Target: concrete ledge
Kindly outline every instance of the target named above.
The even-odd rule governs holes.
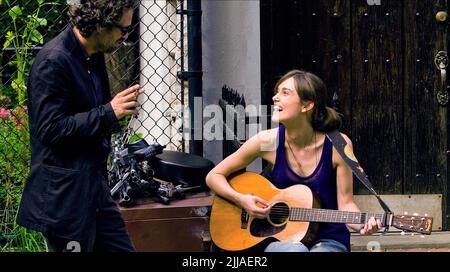
[[[433,217],[432,231],[442,231],[442,194],[417,194],[413,195],[379,195],[389,207],[395,215],[403,215],[406,211],[408,215],[418,214]],[[384,212],[377,200],[373,195],[355,195],[354,199],[361,211],[366,212],[384,213]],[[394,227],[390,227],[389,232],[401,231]]]
[[[353,252],[375,252],[398,251],[408,251],[412,252],[415,251],[422,252],[441,251],[450,252],[450,232],[443,231],[441,232],[433,232],[429,235],[424,235],[407,233],[403,235],[399,232],[378,233],[370,236],[362,236],[352,232],[351,239],[351,247]]]

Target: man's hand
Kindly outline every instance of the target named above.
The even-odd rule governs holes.
[[[137,101],[138,95],[144,92],[144,89],[140,87],[141,86],[137,84],[123,91],[122,91],[115,96],[110,102],[117,119],[119,120],[125,116],[138,113],[137,107],[141,105]]]

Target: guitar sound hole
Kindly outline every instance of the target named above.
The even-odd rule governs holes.
[[[276,203],[271,209],[271,211],[269,215],[269,222],[275,226],[278,226],[286,223],[289,217],[289,206],[285,203]]]
[[[252,236],[259,237],[265,237],[272,236],[282,231],[283,231],[286,226],[286,224],[277,227],[270,223],[268,220],[255,218],[251,223],[250,228],[250,232]]]
[[[272,236],[284,230],[287,224],[286,223],[289,216],[289,207],[284,203],[276,203],[272,208],[268,218],[266,219],[259,219],[255,218],[251,223],[250,228],[250,232],[253,236],[258,237],[263,237]]]

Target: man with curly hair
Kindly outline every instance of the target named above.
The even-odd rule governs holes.
[[[69,6],[70,25],[41,49],[36,58],[29,76],[28,89],[31,153],[31,171],[24,190],[17,220],[18,224],[43,233],[47,239],[49,251],[135,251],[117,205],[110,196],[107,182],[106,162],[110,149],[111,133],[119,128],[118,120],[128,115],[136,114],[138,105],[137,96],[144,91],[138,84],[118,93],[112,100],[103,53],[111,52],[126,40],[132,28],[133,11],[136,4],[134,0],[79,0]]]

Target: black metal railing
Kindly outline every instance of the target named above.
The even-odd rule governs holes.
[[[226,85],[222,86],[222,97],[219,101],[219,105],[223,112],[223,118],[222,122],[223,128],[223,157],[225,158],[237,150],[247,139],[247,133],[246,126],[248,123],[249,118],[245,111],[246,104],[244,96],[240,94],[232,88]]]

